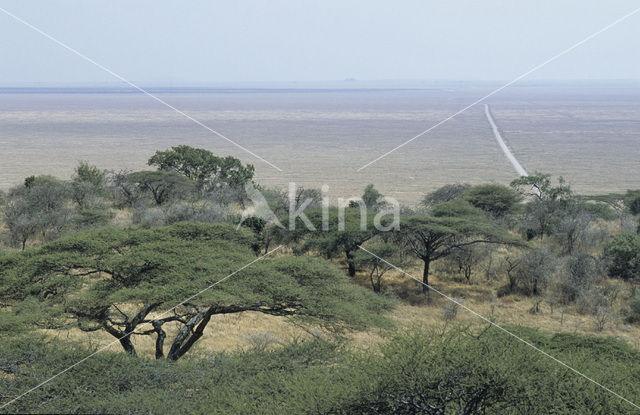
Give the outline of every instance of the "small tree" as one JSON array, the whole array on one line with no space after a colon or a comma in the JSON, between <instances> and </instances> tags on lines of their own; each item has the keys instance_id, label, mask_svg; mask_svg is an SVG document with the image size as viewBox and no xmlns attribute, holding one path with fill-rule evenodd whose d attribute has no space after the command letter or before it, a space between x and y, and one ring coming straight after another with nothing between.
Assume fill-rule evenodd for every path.
<instances>
[{"instance_id":1,"label":"small tree","mask_svg":"<svg viewBox=\"0 0 640 415\"><path fill-rule=\"evenodd\" d=\"M439 203L451 201L462 196L465 191L471 187L469 184L449 184L443 186L432 192L427 194L422 200L420 204L425 208L431 208Z\"/></svg>"},{"instance_id":2,"label":"small tree","mask_svg":"<svg viewBox=\"0 0 640 415\"><path fill-rule=\"evenodd\" d=\"M537 173L533 175L521 177L512 181L511 186L517 190L529 200L525 209L525 223L527 236L530 240L537 235L541 240L545 235L550 235L556 227L562 216L561 213L567 203L572 197L572 192L569 186L565 184L564 179L560 177L558 186L553 186L550 175L546 174Z\"/></svg>"},{"instance_id":3,"label":"small tree","mask_svg":"<svg viewBox=\"0 0 640 415\"><path fill-rule=\"evenodd\" d=\"M139 190L143 194L147 194L151 196L156 205L162 205L171 200L174 200L188 196L191 192L193 188L193 182L175 172L169 171L142 171L132 173L128 175L128 180L136 184Z\"/></svg>"},{"instance_id":4,"label":"small tree","mask_svg":"<svg viewBox=\"0 0 640 415\"><path fill-rule=\"evenodd\" d=\"M565 304L576 301L581 294L590 289L592 285L596 282L600 270L596 259L589 255L583 253L569 256L565 261L557 279L554 283L555 296L558 302Z\"/></svg>"},{"instance_id":5,"label":"small tree","mask_svg":"<svg viewBox=\"0 0 640 415\"><path fill-rule=\"evenodd\" d=\"M463 197L472 205L496 217L501 217L515 210L522 197L519 193L505 186L497 184L485 184L472 187L465 191Z\"/></svg>"},{"instance_id":6,"label":"small tree","mask_svg":"<svg viewBox=\"0 0 640 415\"><path fill-rule=\"evenodd\" d=\"M301 247L301 251L316 251L331 259L337 255L343 254L347 262L349 276L354 277L356 273L356 267L355 254L359 246L374 237L378 232L374 226L372 214L368 214L357 208L348 207L343 209L343 215L337 207L328 209L326 220L323 219L324 215L322 211L318 210L311 211L307 216L315 230L311 230L299 219L296 225L296 230L289 235L289 239L306 239ZM323 230L323 221L327 224L327 228Z\"/></svg>"},{"instance_id":7,"label":"small tree","mask_svg":"<svg viewBox=\"0 0 640 415\"><path fill-rule=\"evenodd\" d=\"M68 197L68 188L64 183L50 176L33 176L25 179L25 186L21 186L11 189L7 203L3 210L6 224L9 229L12 240L24 250L28 240L36 234L41 234L44 240L53 234L57 235L68 222L69 214L66 204Z\"/></svg>"},{"instance_id":8,"label":"small tree","mask_svg":"<svg viewBox=\"0 0 640 415\"><path fill-rule=\"evenodd\" d=\"M628 190L624 198L624 203L625 203L632 215L640 215L640 190Z\"/></svg>"},{"instance_id":9,"label":"small tree","mask_svg":"<svg viewBox=\"0 0 640 415\"><path fill-rule=\"evenodd\" d=\"M474 244L469 246L466 246L453 250L451 254L446 258L450 263L456 267L458 272L462 275L467 283L470 283L473 270L480 262L482 260L481 253Z\"/></svg>"},{"instance_id":10,"label":"small tree","mask_svg":"<svg viewBox=\"0 0 640 415\"><path fill-rule=\"evenodd\" d=\"M430 266L432 262L450 255L456 250L480 243L492 243L521 245L522 241L511 236L497 225L489 220L483 212L475 208L466 202L459 200L458 201L439 203L427 214L404 217L397 232L400 239L406 248L424 263L423 272L423 291L427 296L429 292L429 276Z\"/></svg>"},{"instance_id":11,"label":"small tree","mask_svg":"<svg viewBox=\"0 0 640 415\"><path fill-rule=\"evenodd\" d=\"M368 274L371 285L374 292L379 293L382 291L382 279L385 274L396 267L401 269L407 264L407 258L404 251L396 244L383 240L379 240L366 245L367 252L362 250L357 251L354 257L354 261L358 268L365 270Z\"/></svg>"},{"instance_id":12,"label":"small tree","mask_svg":"<svg viewBox=\"0 0 640 415\"><path fill-rule=\"evenodd\" d=\"M620 230L624 229L624 222L627 215L628 217L628 207L625 201L625 196L617 193L610 193L608 194L593 196L591 199L598 202L601 202L608 206L614 211L619 223Z\"/></svg>"},{"instance_id":13,"label":"small tree","mask_svg":"<svg viewBox=\"0 0 640 415\"><path fill-rule=\"evenodd\" d=\"M85 161L81 161L76 168L71 183L71 196L73 200L81 210L87 208L92 199L98 198L104 195L106 183L106 173Z\"/></svg>"},{"instance_id":14,"label":"small tree","mask_svg":"<svg viewBox=\"0 0 640 415\"><path fill-rule=\"evenodd\" d=\"M580 248L586 243L586 238L589 227L594 218L588 211L584 202L575 198L566 202L563 210L556 213L560 218L556 223L556 227L549 231L559 239L566 253L570 255Z\"/></svg>"},{"instance_id":15,"label":"small tree","mask_svg":"<svg viewBox=\"0 0 640 415\"><path fill-rule=\"evenodd\" d=\"M363 194L362 199L366 206L368 210L374 211L378 211L382 207L384 206L384 196L375 188L373 184L370 184L366 186Z\"/></svg>"},{"instance_id":16,"label":"small tree","mask_svg":"<svg viewBox=\"0 0 640 415\"><path fill-rule=\"evenodd\" d=\"M557 268L558 264L557 258L550 252L544 249L532 249L523 253L519 259L517 267L512 272L515 284L517 290L526 295L540 296L547 285L552 275Z\"/></svg>"}]
</instances>

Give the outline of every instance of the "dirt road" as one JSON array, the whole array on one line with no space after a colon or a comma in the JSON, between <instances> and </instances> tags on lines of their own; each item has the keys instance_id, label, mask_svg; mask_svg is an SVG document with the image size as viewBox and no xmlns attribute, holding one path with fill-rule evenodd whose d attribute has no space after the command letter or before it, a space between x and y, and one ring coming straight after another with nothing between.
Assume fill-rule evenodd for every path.
<instances>
[{"instance_id":1,"label":"dirt road","mask_svg":"<svg viewBox=\"0 0 640 415\"><path fill-rule=\"evenodd\" d=\"M495 137L500 147L516 171L520 176L528 176L527 172L519 162L508 147L502 137L494 121L488 105L489 104L485 104L485 113L489 123L491 126Z\"/></svg>"}]
</instances>

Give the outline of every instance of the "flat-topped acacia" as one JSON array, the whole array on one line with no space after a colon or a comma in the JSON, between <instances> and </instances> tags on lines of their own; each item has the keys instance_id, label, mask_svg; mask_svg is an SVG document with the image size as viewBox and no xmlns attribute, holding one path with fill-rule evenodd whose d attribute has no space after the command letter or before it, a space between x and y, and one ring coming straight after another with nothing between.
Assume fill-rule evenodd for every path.
<instances>
[{"instance_id":1,"label":"flat-topped acacia","mask_svg":"<svg viewBox=\"0 0 640 415\"><path fill-rule=\"evenodd\" d=\"M0 299L5 303L15 304L35 298L61 321L72 321L81 329L87 331L105 330L118 339L127 353L136 354L131 335L151 335L156 337L156 358L165 357L166 323L178 324L180 328L170 344L167 358L176 360L186 353L202 335L212 315L254 311L274 315L310 318L332 328L347 326L362 327L379 318L379 313L390 306L388 302L357 286L350 284L347 277L328 261L315 258L265 258L240 271L239 269L255 260L256 240L251 232L228 224L205 224L182 223L171 226L148 230L136 228L107 228L77 234L40 247L0 259ZM232 277L193 298L168 313L164 312L234 272Z\"/></svg>"}]
</instances>

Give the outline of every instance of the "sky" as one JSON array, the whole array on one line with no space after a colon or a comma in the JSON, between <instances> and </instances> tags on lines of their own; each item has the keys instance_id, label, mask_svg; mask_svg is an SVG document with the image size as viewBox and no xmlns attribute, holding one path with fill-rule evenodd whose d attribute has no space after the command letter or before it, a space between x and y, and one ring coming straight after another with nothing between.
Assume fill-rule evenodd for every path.
<instances>
[{"instance_id":1,"label":"sky","mask_svg":"<svg viewBox=\"0 0 640 415\"><path fill-rule=\"evenodd\" d=\"M40 1L0 0L0 6L128 79L149 84L211 84L229 82L318 81L354 78L358 80L511 80L640 6L639 1L563 0L488 0L478 1L384 0L209 0L205 1L57 0ZM99 83L116 81L111 76L0 11L0 85L39 83ZM640 17L639 13L527 77L526 80L567 80L640 79Z\"/></svg>"}]
</instances>

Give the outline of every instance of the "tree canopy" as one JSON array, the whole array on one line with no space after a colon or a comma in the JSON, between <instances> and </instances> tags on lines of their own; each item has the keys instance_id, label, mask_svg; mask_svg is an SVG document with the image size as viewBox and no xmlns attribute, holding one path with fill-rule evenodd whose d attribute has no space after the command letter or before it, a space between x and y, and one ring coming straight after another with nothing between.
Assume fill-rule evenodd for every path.
<instances>
[{"instance_id":1,"label":"tree canopy","mask_svg":"<svg viewBox=\"0 0 640 415\"><path fill-rule=\"evenodd\" d=\"M138 171L128 175L128 180L137 185L141 193L150 195L157 205L162 205L171 200L181 197L186 196L193 187L193 183L188 179L173 171Z\"/></svg>"},{"instance_id":2,"label":"tree canopy","mask_svg":"<svg viewBox=\"0 0 640 415\"><path fill-rule=\"evenodd\" d=\"M455 250L471 245L481 243L521 244L520 239L512 236L505 230L491 220L480 210L461 200L456 200L449 202L443 202L435 205L428 213L403 217L397 234L405 247L424 263L423 274L423 290L424 294L429 294L429 274L430 264L434 261L449 255Z\"/></svg>"},{"instance_id":3,"label":"tree canopy","mask_svg":"<svg viewBox=\"0 0 640 415\"><path fill-rule=\"evenodd\" d=\"M517 205L522 199L521 195L508 187L497 184L485 184L474 186L466 190L463 197L472 205L497 217L504 216L505 214L513 212Z\"/></svg>"},{"instance_id":4,"label":"tree canopy","mask_svg":"<svg viewBox=\"0 0 640 415\"><path fill-rule=\"evenodd\" d=\"M373 223L374 213L352 207L345 207L344 209L334 208L328 208L326 219L327 229L323 229L323 212L319 210L314 210L308 213L307 218L316 230L309 230L299 218L293 233L295 238L307 237L300 248L304 251L316 251L330 258L340 254L344 255L347 262L349 277L355 276L356 270L356 264L354 256L359 246L370 239L378 233Z\"/></svg>"},{"instance_id":5,"label":"tree canopy","mask_svg":"<svg viewBox=\"0 0 640 415\"><path fill-rule=\"evenodd\" d=\"M232 225L180 223L176 225L149 230L105 228L76 234L25 252L0 258L0 298L3 302L17 304L34 299L46 305L47 315L55 317L57 324L74 324L84 331L104 330L118 339L126 352L136 354L131 335L150 335L156 337L156 358L165 357L166 323L178 324L181 328L172 340L166 358L174 360L185 354L202 335L212 315L252 311L281 316L298 316L317 321L330 328L347 326L362 327L390 306L388 302L363 289L348 283L348 278L329 262L318 258L277 258L258 261L212 289L206 291L165 314L159 314L222 279L255 259L256 242L252 233L245 229L236 230Z\"/></svg>"},{"instance_id":6,"label":"tree canopy","mask_svg":"<svg viewBox=\"0 0 640 415\"><path fill-rule=\"evenodd\" d=\"M236 187L248 183L253 179L254 169L253 165L243 165L240 160L232 156L220 157L205 149L195 148L185 145L180 145L165 151L158 151L149 159L148 164L162 170L170 170L175 171L194 181L199 189L205 191L220 184Z\"/></svg>"},{"instance_id":7,"label":"tree canopy","mask_svg":"<svg viewBox=\"0 0 640 415\"><path fill-rule=\"evenodd\" d=\"M618 236L611 241L605 249L605 253L610 261L609 268L609 274L613 277L620 278L626 280L636 280L640 279L640 235L631 233Z\"/></svg>"}]
</instances>

